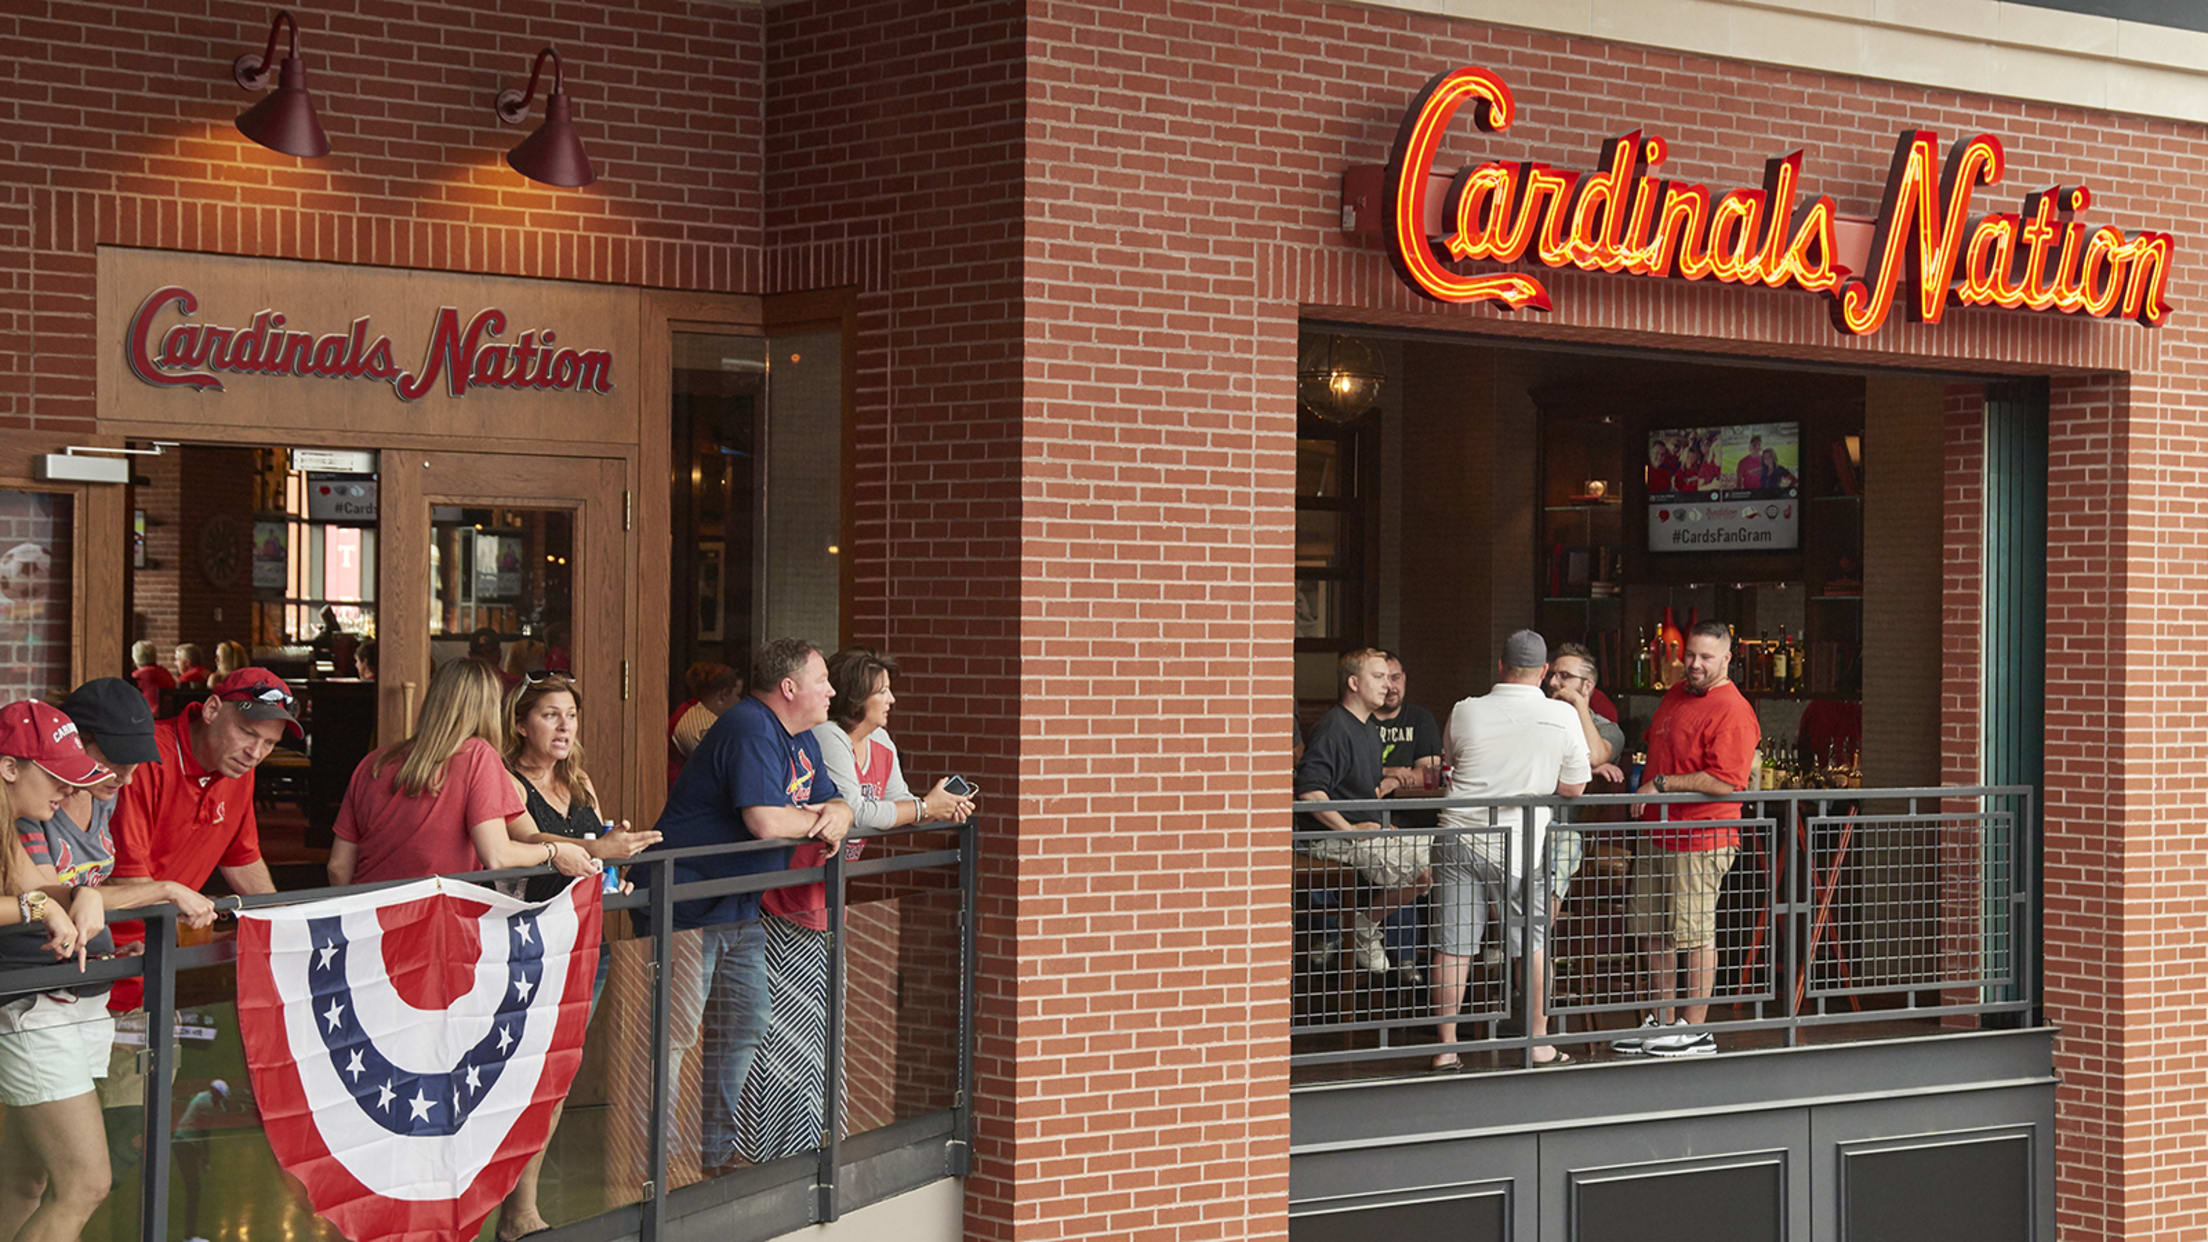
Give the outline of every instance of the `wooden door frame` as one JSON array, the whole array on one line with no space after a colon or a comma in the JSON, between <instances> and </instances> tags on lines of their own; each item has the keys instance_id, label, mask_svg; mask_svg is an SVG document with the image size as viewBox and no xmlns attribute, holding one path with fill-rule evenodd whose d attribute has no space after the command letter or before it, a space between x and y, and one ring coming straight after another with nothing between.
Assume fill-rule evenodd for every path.
<instances>
[{"instance_id":1,"label":"wooden door frame","mask_svg":"<svg viewBox=\"0 0 2208 1242\"><path fill-rule=\"evenodd\" d=\"M665 783L644 774L664 770L659 761L667 752L669 629L672 607L672 390L673 336L685 330L764 335L761 299L757 296L646 289L640 301L638 443L629 487L635 497L629 556L639 589L630 593L630 623L635 655L631 768L636 778L630 817L639 827L656 821L665 801Z\"/></svg>"},{"instance_id":2,"label":"wooden door frame","mask_svg":"<svg viewBox=\"0 0 2208 1242\"><path fill-rule=\"evenodd\" d=\"M635 732L635 592L621 589L633 581L634 533L622 531L624 496L634 465L629 455L588 458L471 452L449 447L434 453L386 451L378 546L389 550L380 560L378 630L392 641L379 642L379 737L385 744L407 735L430 673L428 546L433 505L571 509L583 564L570 611L588 720L585 734L618 737L626 744ZM642 760L658 756L656 749L644 757L623 753L618 764L591 763L602 804L630 819ZM446 482L494 467L499 486L492 488ZM386 616L417 618L412 625L383 624ZM610 664L603 668L583 652L601 652ZM623 665L628 665L630 693L623 695ZM609 573L603 561L617 562Z\"/></svg>"},{"instance_id":3,"label":"wooden door frame","mask_svg":"<svg viewBox=\"0 0 2208 1242\"><path fill-rule=\"evenodd\" d=\"M70 444L120 447L119 440L83 433L0 431L0 488L72 497L71 634L71 686L99 676L120 676L128 669L127 618L123 615L129 535L125 485L40 481L35 478L34 460L42 454L57 453Z\"/></svg>"}]
</instances>

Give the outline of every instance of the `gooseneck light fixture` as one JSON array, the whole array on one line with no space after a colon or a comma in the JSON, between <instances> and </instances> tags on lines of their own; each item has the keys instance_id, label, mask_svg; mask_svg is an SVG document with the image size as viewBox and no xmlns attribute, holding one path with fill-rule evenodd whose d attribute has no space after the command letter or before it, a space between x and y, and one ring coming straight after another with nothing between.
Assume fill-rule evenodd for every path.
<instances>
[{"instance_id":1,"label":"gooseneck light fixture","mask_svg":"<svg viewBox=\"0 0 2208 1242\"><path fill-rule=\"evenodd\" d=\"M560 58L549 45L537 53L527 91L501 90L493 104L500 121L517 125L525 119L529 103L535 98L546 60L551 60L554 76L545 104L545 119L535 131L507 153L506 162L525 177L543 184L573 187L591 184L596 177L572 120L570 103L564 92Z\"/></svg>"},{"instance_id":2,"label":"gooseneck light fixture","mask_svg":"<svg viewBox=\"0 0 2208 1242\"><path fill-rule=\"evenodd\" d=\"M267 47L259 58L246 53L233 63L233 76L241 88L254 92L268 87L274 68L277 88L236 119L236 128L249 139L271 150L305 158L316 158L329 154L330 145L317 119L312 99L305 85L303 62L299 59L297 23L288 10L278 10L272 22ZM279 39L288 27L290 35L288 49L278 68L274 59Z\"/></svg>"}]
</instances>

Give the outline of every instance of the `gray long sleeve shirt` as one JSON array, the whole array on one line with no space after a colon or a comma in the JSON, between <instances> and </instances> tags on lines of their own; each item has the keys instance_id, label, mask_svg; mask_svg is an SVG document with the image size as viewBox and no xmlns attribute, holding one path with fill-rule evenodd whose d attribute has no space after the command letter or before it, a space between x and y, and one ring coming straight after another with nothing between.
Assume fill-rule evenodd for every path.
<instances>
[{"instance_id":1,"label":"gray long sleeve shirt","mask_svg":"<svg viewBox=\"0 0 2208 1242\"><path fill-rule=\"evenodd\" d=\"M885 729L876 730L867 737L868 743L878 742L890 752L888 777L881 787L862 786L858 776L856 758L851 738L839 725L831 721L814 727L813 733L820 746L827 771L838 793L852 807L854 828L877 831L896 826L899 802L913 800L914 795L906 784L895 744Z\"/></svg>"}]
</instances>

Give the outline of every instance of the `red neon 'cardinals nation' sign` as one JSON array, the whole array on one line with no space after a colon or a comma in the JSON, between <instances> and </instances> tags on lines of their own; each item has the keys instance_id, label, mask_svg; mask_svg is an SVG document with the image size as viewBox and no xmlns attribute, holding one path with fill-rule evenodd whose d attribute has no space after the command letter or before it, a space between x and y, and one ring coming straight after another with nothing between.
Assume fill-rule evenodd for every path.
<instances>
[{"instance_id":1,"label":"red neon 'cardinals nation' sign","mask_svg":"<svg viewBox=\"0 0 2208 1242\"><path fill-rule=\"evenodd\" d=\"M1656 177L1668 153L1663 139L1636 131L1606 141L1596 170L1583 174L1533 162L1492 161L1458 170L1442 199L1438 233L1428 231L1428 185L1448 124L1466 104L1481 132L1501 132L1513 122L1516 107L1507 85L1489 71L1468 67L1436 75L1419 94L1399 127L1388 165L1388 249L1399 272L1415 289L1443 303L1498 302L1507 310L1552 308L1541 280L1522 272L1461 272L1461 262L1534 260L1548 267L1801 289L1829 294L1834 325L1851 335L1876 332L1898 305L1913 322L1937 323L1949 303L2108 317L2120 312L2146 326L2159 327L2171 312L2165 294L2176 243L2168 233L2090 228L2070 217L2092 203L2087 186L2058 186L2026 195L2020 211L1969 218L1975 189L2000 182L2006 158L2000 141L1986 134L1956 141L1941 164L1936 133L1915 129L1899 135L1869 253L1870 271L1854 274L1836 259L1834 204L1829 196L1800 200L1801 151L1768 160L1762 186L1713 194L1707 186Z\"/></svg>"}]
</instances>

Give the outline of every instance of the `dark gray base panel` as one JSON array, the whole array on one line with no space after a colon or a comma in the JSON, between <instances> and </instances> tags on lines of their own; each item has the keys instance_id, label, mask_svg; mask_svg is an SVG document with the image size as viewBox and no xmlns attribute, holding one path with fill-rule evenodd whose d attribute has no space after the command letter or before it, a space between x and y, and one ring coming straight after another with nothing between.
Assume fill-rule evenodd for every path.
<instances>
[{"instance_id":1,"label":"dark gray base panel","mask_svg":"<svg viewBox=\"0 0 2208 1242\"><path fill-rule=\"evenodd\" d=\"M1291 1238L1296 1242L1421 1242L1425 1239L1519 1242L2054 1242L2052 1032L2043 1029L1778 1051L1694 1061L1330 1086L1297 1092L1293 1108Z\"/></svg>"}]
</instances>

